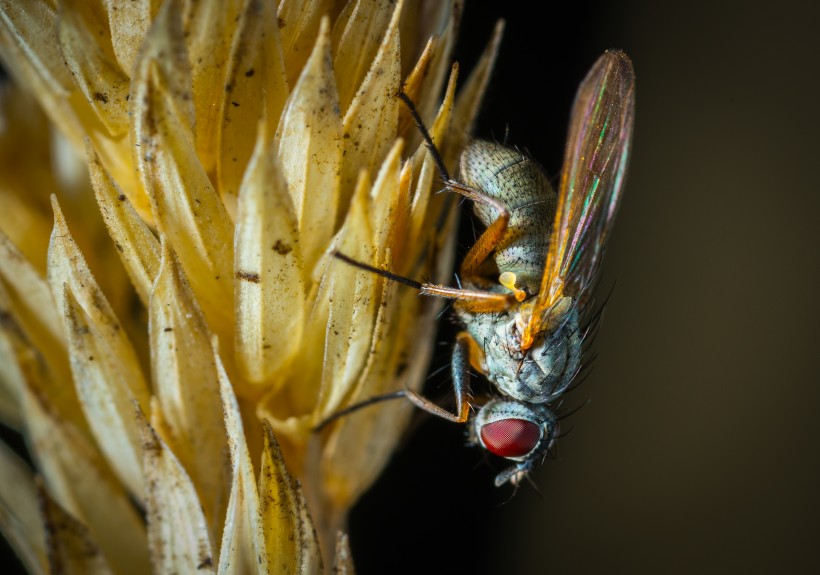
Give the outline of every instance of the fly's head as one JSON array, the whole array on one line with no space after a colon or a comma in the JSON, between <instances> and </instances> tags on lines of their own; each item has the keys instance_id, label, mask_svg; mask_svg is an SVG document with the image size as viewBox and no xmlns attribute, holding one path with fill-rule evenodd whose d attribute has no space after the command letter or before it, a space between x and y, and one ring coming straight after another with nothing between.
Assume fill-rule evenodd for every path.
<instances>
[{"instance_id":1,"label":"fly's head","mask_svg":"<svg viewBox=\"0 0 820 575\"><path fill-rule=\"evenodd\" d=\"M506 399L496 399L483 406L474 418L470 432L471 440L494 454L516 463L498 475L495 480L495 485L500 486L508 481L514 485L518 485L543 457L554 443L559 427L557 418L547 406Z\"/></svg>"}]
</instances>

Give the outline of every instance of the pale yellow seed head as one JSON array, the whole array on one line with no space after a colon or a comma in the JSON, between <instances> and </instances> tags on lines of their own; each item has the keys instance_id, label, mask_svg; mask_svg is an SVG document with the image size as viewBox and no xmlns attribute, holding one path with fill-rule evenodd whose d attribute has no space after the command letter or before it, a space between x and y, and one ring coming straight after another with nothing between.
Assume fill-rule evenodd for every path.
<instances>
[{"instance_id":1,"label":"pale yellow seed head","mask_svg":"<svg viewBox=\"0 0 820 575\"><path fill-rule=\"evenodd\" d=\"M0 61L13 80L0 88L0 317L0 421L25 435L37 467L33 471L0 444L0 506L21 520L0 525L30 572L44 572L55 562L85 573L210 572L317 572L336 553L339 570L353 572L343 528L347 511L380 473L405 428L411 409L400 401L343 418L318 435L312 427L333 413L373 395L422 385L432 351L438 302L327 256L332 250L403 275L446 281L452 264L453 202L437 192L436 169L396 94L401 87L412 97L449 165L453 165L469 135L494 59L501 28L456 96L458 69L451 61L460 3L427 0L267 1L63 2L0 0Z\"/></svg>"}]
</instances>

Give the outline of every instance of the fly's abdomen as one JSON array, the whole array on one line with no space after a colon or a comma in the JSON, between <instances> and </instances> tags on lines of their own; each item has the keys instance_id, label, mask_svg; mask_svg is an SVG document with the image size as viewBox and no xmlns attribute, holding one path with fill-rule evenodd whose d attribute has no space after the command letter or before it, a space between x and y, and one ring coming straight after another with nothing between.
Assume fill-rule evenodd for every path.
<instances>
[{"instance_id":1,"label":"fly's abdomen","mask_svg":"<svg viewBox=\"0 0 820 575\"><path fill-rule=\"evenodd\" d=\"M506 205L510 213L510 219L506 233L496 249L494 259L500 272L512 272L517 275L519 286L531 293L537 292L542 274L555 207L556 197L543 171L537 163L519 151L494 142L475 140L467 148L461 158L461 179L466 184L498 199ZM474 212L484 225L490 225L498 216L496 209L475 201Z\"/></svg>"}]
</instances>

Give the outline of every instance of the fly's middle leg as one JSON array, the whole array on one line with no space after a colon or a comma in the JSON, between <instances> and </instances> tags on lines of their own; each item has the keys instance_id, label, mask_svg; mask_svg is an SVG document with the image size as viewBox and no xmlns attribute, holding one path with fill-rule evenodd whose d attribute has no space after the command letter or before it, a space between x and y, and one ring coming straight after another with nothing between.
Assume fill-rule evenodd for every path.
<instances>
[{"instance_id":1,"label":"fly's middle leg","mask_svg":"<svg viewBox=\"0 0 820 575\"><path fill-rule=\"evenodd\" d=\"M479 290L470 290L440 285L427 282L423 283L358 261L339 252L334 252L333 256L349 264L364 270L419 290L421 294L449 299L457 300L464 309L477 313L500 311L507 309L516 301L512 295Z\"/></svg>"}]
</instances>

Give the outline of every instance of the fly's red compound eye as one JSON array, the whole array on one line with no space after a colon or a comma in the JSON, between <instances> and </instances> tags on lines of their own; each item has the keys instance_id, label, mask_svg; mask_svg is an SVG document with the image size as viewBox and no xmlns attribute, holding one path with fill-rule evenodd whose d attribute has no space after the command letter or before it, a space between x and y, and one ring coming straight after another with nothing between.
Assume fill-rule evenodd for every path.
<instances>
[{"instance_id":1,"label":"fly's red compound eye","mask_svg":"<svg viewBox=\"0 0 820 575\"><path fill-rule=\"evenodd\" d=\"M502 457L521 457L531 452L541 439L541 428L536 424L525 419L509 418L489 423L481 427L480 431L482 443L491 452Z\"/></svg>"}]
</instances>

